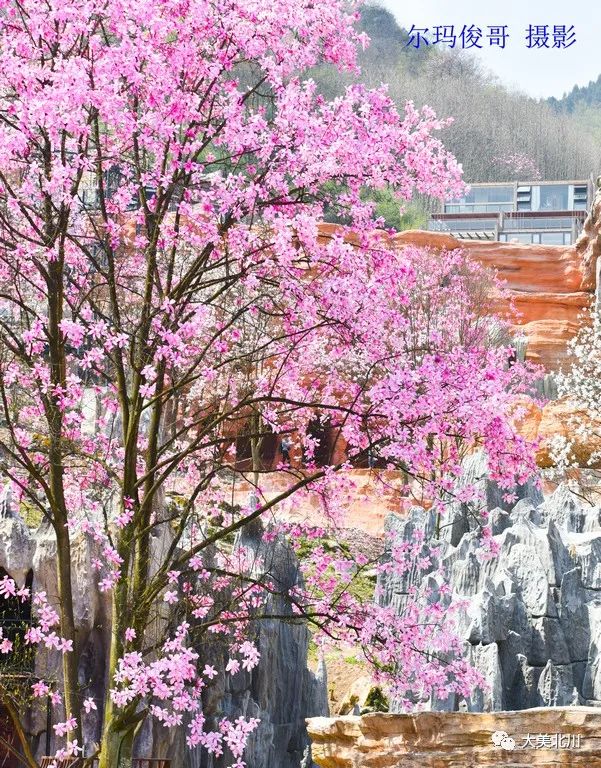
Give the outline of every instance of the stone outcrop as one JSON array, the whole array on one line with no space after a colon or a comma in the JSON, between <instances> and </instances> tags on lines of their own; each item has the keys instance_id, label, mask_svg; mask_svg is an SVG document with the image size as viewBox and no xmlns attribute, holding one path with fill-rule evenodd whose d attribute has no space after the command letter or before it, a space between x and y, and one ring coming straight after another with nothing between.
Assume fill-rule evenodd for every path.
<instances>
[{"instance_id":1,"label":"stone outcrop","mask_svg":"<svg viewBox=\"0 0 601 768\"><path fill-rule=\"evenodd\" d=\"M505 301L496 305L497 311L508 316L517 335L527 337L527 358L543 365L549 371L557 370L567 358L567 342L575 336L583 321L582 316L592 302L598 282L599 260L601 253L601 188L600 186L577 242L569 246L531 245L493 241L471 240L459 240L449 233L414 230L400 232L391 236L381 230L373 235L391 247L418 246L438 251L461 249L477 262L495 270L506 286L512 307ZM320 231L324 239L340 233L341 228L334 224L321 224Z\"/></svg>"},{"instance_id":2,"label":"stone outcrop","mask_svg":"<svg viewBox=\"0 0 601 768\"><path fill-rule=\"evenodd\" d=\"M20 516L13 514L13 507L9 486L5 486L0 493L0 565L6 571L11 574L18 583L24 584L31 569L35 546L31 539L29 530Z\"/></svg>"},{"instance_id":3,"label":"stone outcrop","mask_svg":"<svg viewBox=\"0 0 601 768\"><path fill-rule=\"evenodd\" d=\"M457 631L465 642L465 654L490 684L487 690L474 692L468 699L451 698L428 702L432 709L480 711L519 710L537 706L562 706L580 703L601 706L601 508L584 504L562 484L546 500L534 486L518 489L519 501L509 508L495 484L482 479L498 555L489 559L482 558L472 516L459 504L452 506L443 521L440 556L431 568L441 567L441 578L453 587L447 605L461 605L454 613ZM414 528L434 530L434 514L416 507L405 520L392 516L387 524L394 538L410 539ZM408 585L428 576L409 574L405 578L381 577L382 603L401 611ZM473 456L468 467L468 476L476 480L485 473L478 457Z\"/></svg>"},{"instance_id":4,"label":"stone outcrop","mask_svg":"<svg viewBox=\"0 0 601 768\"><path fill-rule=\"evenodd\" d=\"M224 716L234 719L240 716L257 718L261 723L251 737L245 755L245 762L252 768L298 768L309 756L309 741L305 726L305 718L314 715L328 715L326 668L320 665L315 675L307 667L307 652L309 637L306 625L295 620L289 600L274 594L266 605L266 613L289 617L287 621L267 620L257 623L255 641L261 654L260 664L250 673L242 671L234 676L220 674L203 705L206 716L217 721ZM260 520L242 530L239 541L247 551L253 552L263 571L270 573L274 584L283 592L298 584L300 577L298 562L287 545L278 540L266 546L262 541ZM205 752L200 756L199 768L225 768L233 763L232 755L225 754L220 758L211 757ZM216 667L223 670L226 659L218 657ZM177 759L177 750L172 755Z\"/></svg>"},{"instance_id":5,"label":"stone outcrop","mask_svg":"<svg viewBox=\"0 0 601 768\"><path fill-rule=\"evenodd\" d=\"M549 246L474 240L460 240L448 233L417 230L405 231L392 235L379 231L373 236L393 249L412 245L437 251L461 249L475 261L496 271L506 287L506 298L492 297L492 308L511 323L516 345L528 359L542 366L547 373L540 385L540 393L546 398L554 399L557 395L552 374L570 363L568 344L588 320L587 313L594 300L600 301L598 292L601 248L601 185L598 190L580 236L571 246ZM525 420L524 431L530 437L540 439L539 465L548 466L552 463L549 450L551 438L571 431L568 422L574 408L565 400L558 406L551 403L543 407L533 406ZM581 438L575 447L576 459L584 466L592 452L599 447ZM324 238L340 233L341 228L333 224L323 224L320 229Z\"/></svg>"},{"instance_id":6,"label":"stone outcrop","mask_svg":"<svg viewBox=\"0 0 601 768\"><path fill-rule=\"evenodd\" d=\"M501 767L534 766L541 768L601 768L601 710L579 707L575 708L539 708L518 712L505 712L490 714L424 712L419 714L396 715L375 713L360 717L346 716L333 719L315 718L308 721L308 729L313 745L313 760L322 768L471 768L477 766Z\"/></svg>"},{"instance_id":7,"label":"stone outcrop","mask_svg":"<svg viewBox=\"0 0 601 768\"><path fill-rule=\"evenodd\" d=\"M601 255L601 177L597 177L597 192L586 220L585 221L581 235L575 244L574 248L582 260L583 269L588 278L589 282L593 282L598 285L599 281L599 258Z\"/></svg>"}]
</instances>

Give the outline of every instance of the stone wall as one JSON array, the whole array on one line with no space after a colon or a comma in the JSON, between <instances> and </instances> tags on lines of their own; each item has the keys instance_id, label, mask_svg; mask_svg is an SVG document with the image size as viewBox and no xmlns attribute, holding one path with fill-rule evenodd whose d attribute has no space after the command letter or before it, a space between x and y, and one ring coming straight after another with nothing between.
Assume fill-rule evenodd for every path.
<instances>
[{"instance_id":1,"label":"stone wall","mask_svg":"<svg viewBox=\"0 0 601 768\"><path fill-rule=\"evenodd\" d=\"M601 768L601 710L582 708L540 708L519 712L504 712L494 714L448 713L431 712L403 715L371 714L360 717L316 718L308 720L308 729L313 745L313 759L320 768L471 768L486 766L493 768L527 766L543 768Z\"/></svg>"}]
</instances>

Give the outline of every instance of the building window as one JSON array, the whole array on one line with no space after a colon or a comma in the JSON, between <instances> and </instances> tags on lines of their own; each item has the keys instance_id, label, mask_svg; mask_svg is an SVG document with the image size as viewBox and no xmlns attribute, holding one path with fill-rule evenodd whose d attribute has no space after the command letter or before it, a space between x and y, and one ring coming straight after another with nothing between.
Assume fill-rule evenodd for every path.
<instances>
[{"instance_id":1,"label":"building window","mask_svg":"<svg viewBox=\"0 0 601 768\"><path fill-rule=\"evenodd\" d=\"M506 211L513 210L514 196L514 186L474 186L470 190L462 199L452 201L445 205L445 213L464 213L468 212L479 213Z\"/></svg>"},{"instance_id":2,"label":"building window","mask_svg":"<svg viewBox=\"0 0 601 768\"><path fill-rule=\"evenodd\" d=\"M540 210L551 210L555 211L568 210L568 201L569 185L541 185L540 190Z\"/></svg>"},{"instance_id":3,"label":"building window","mask_svg":"<svg viewBox=\"0 0 601 768\"><path fill-rule=\"evenodd\" d=\"M574 185L573 192L574 192L573 203L573 210L587 210L588 206L588 190L586 185Z\"/></svg>"},{"instance_id":4,"label":"building window","mask_svg":"<svg viewBox=\"0 0 601 768\"><path fill-rule=\"evenodd\" d=\"M519 186L517 189L517 211L527 211L532 210L532 186Z\"/></svg>"},{"instance_id":5,"label":"building window","mask_svg":"<svg viewBox=\"0 0 601 768\"><path fill-rule=\"evenodd\" d=\"M545 232L541 234L541 243L547 245L564 245L564 233L560 232Z\"/></svg>"}]
</instances>

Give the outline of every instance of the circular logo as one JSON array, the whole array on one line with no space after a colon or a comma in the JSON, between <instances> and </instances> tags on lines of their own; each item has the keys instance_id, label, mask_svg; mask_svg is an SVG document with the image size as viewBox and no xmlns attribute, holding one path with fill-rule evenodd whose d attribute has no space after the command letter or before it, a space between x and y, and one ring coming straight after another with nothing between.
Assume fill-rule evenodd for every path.
<instances>
[{"instance_id":1,"label":"circular logo","mask_svg":"<svg viewBox=\"0 0 601 768\"><path fill-rule=\"evenodd\" d=\"M516 745L515 740L511 737L504 731L499 730L492 733L491 738L492 742L496 747L500 747L506 750L510 751L514 750Z\"/></svg>"},{"instance_id":2,"label":"circular logo","mask_svg":"<svg viewBox=\"0 0 601 768\"><path fill-rule=\"evenodd\" d=\"M508 738L508 734L504 731L496 731L492 733L491 738L492 742L495 746L500 747L503 740L504 739Z\"/></svg>"}]
</instances>

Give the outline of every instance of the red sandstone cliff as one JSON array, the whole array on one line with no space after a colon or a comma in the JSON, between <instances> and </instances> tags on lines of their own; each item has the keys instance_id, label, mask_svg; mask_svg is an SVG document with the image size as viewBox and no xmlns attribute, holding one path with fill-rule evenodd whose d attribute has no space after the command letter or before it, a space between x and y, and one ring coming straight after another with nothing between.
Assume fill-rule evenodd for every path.
<instances>
[{"instance_id":1,"label":"red sandstone cliff","mask_svg":"<svg viewBox=\"0 0 601 768\"><path fill-rule=\"evenodd\" d=\"M551 246L516 244L499 242L459 240L449 234L416 230L405 231L389 237L383 232L377 234L394 248L409 245L431 248L438 251L461 249L477 261L495 270L506 284L518 315L512 314L511 319L517 333L528 338L527 358L543 365L549 371L557 370L566 359L566 344L576 333L593 298L596 284L597 263L601 252L601 191L596 197L580 238L572 246ZM341 230L337 225L323 223L321 231L325 237ZM502 313L507 307L502 305L497 308Z\"/></svg>"},{"instance_id":2,"label":"red sandstone cliff","mask_svg":"<svg viewBox=\"0 0 601 768\"><path fill-rule=\"evenodd\" d=\"M556 371L568 362L567 342L576 335L582 323L587 321L587 311L594 298L597 282L599 258L601 254L601 190L597 195L580 237L575 244L570 247L515 244L485 241L460 241L446 234L417 231L402 232L391 238L395 243L430 247L437 250L461 248L477 261L494 269L506 284L517 314L509 317L517 334L527 339L527 357L551 372ZM570 423L573 406L566 399L550 402L542 408L530 403L528 413L519 425L520 430L530 438L540 440L538 459L541 466L550 466L549 440L557 435L572 439L574 435ZM598 439L588 441L578 437L574 446L574 454L579 464L585 465L591 452L600 448ZM498 305L497 310L503 313L508 308Z\"/></svg>"},{"instance_id":3,"label":"red sandstone cliff","mask_svg":"<svg viewBox=\"0 0 601 768\"><path fill-rule=\"evenodd\" d=\"M426 246L437 250L461 248L477 261L496 270L499 276L506 284L519 316L510 318L518 334L528 337L527 355L530 359L545 366L548 371L557 370L566 357L566 342L576 334L583 315L593 298L595 287L594 273L597 256L590 235L586 233L573 246L550 246L515 244L485 241L460 241L449 235L431 232L407 231L393 237L394 243Z\"/></svg>"}]
</instances>

